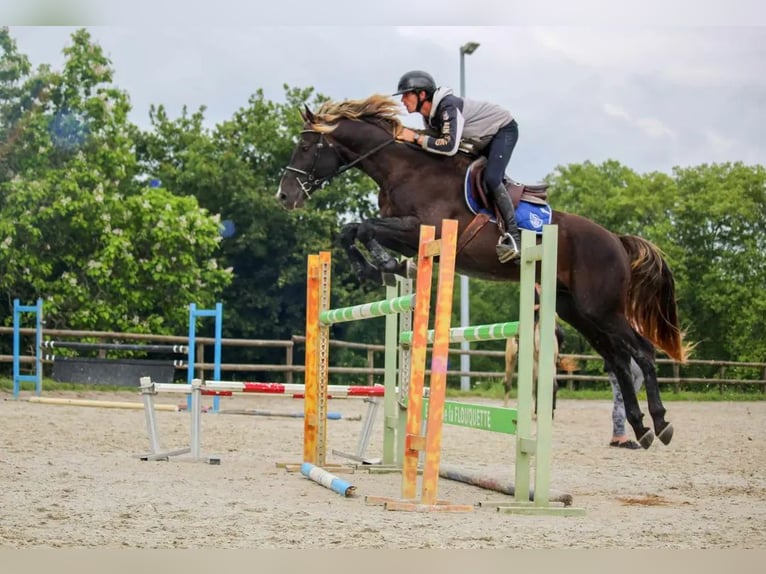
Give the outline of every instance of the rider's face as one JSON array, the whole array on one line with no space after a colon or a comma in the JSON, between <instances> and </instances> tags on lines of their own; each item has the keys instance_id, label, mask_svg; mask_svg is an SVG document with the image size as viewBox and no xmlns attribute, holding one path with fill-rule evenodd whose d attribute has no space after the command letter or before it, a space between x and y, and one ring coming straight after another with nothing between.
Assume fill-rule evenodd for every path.
<instances>
[{"instance_id":1,"label":"rider's face","mask_svg":"<svg viewBox=\"0 0 766 574\"><path fill-rule=\"evenodd\" d=\"M407 109L408 113L412 113L416 111L418 102L418 94L415 92L407 92L402 94L401 101L405 108Z\"/></svg>"}]
</instances>

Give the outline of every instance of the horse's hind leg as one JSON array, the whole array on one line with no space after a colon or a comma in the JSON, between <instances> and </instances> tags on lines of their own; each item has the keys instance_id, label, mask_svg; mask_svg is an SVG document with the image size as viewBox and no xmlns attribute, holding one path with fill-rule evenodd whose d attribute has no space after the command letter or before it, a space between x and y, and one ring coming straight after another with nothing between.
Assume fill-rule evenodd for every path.
<instances>
[{"instance_id":1,"label":"horse's hind leg","mask_svg":"<svg viewBox=\"0 0 766 574\"><path fill-rule=\"evenodd\" d=\"M671 442L673 435L673 425L665 420L666 409L665 409L661 399L657 379L654 355L654 350L651 343L640 335L636 333L636 337L640 345L639 351L632 356L642 372L647 395L648 409L653 421L655 432L657 436L663 444L667 445Z\"/></svg>"},{"instance_id":2,"label":"horse's hind leg","mask_svg":"<svg viewBox=\"0 0 766 574\"><path fill-rule=\"evenodd\" d=\"M647 427L643 425L643 414L640 408L633 384L632 374L630 368L630 354L622 352L613 352L611 360L604 354L605 361L608 361L618 381L623 397L627 419L632 428L639 443L646 449L650 447L654 440L655 435L653 431Z\"/></svg>"},{"instance_id":3,"label":"horse's hind leg","mask_svg":"<svg viewBox=\"0 0 766 574\"><path fill-rule=\"evenodd\" d=\"M635 334L623 316L616 316L609 320L588 318L578 311L571 297L560 295L557 301L557 310L560 317L579 331L603 358L607 367L612 369L618 381L623 397L627 419L632 428L639 443L645 448L649 448L654 440L654 432L643 424L643 417L633 384L630 368L630 359L638 347L635 341Z\"/></svg>"}]
</instances>

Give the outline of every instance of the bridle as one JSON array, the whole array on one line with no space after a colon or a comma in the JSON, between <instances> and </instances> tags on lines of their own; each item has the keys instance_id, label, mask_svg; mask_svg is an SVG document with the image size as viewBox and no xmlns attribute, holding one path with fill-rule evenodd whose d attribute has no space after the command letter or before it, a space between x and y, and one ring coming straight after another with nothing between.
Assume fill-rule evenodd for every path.
<instances>
[{"instance_id":1,"label":"bridle","mask_svg":"<svg viewBox=\"0 0 766 574\"><path fill-rule=\"evenodd\" d=\"M315 130L308 129L300 131L300 134L315 133L320 135L319 140L315 146L314 157L309 171L302 170L288 165L285 170L304 176L306 178L295 177L303 193L309 198L311 193L315 190L330 182L333 178L343 173L365 159L376 153L388 145L396 141L394 138L389 139L369 150L352 161L347 163L343 163L332 173L326 176L317 178L314 173L321 154L325 145L334 151L340 161L344 162L343 158L338 151L335 145L327 138L325 133Z\"/></svg>"}]
</instances>

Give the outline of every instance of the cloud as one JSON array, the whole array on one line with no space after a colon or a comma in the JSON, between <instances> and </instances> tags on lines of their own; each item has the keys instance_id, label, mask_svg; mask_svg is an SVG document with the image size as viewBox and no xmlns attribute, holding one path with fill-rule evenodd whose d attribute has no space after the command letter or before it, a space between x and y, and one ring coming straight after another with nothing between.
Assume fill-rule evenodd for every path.
<instances>
[{"instance_id":1,"label":"cloud","mask_svg":"<svg viewBox=\"0 0 766 574\"><path fill-rule=\"evenodd\" d=\"M736 144L735 140L724 136L711 129L704 130L706 142L712 149L715 154L726 154L735 148Z\"/></svg>"},{"instance_id":2,"label":"cloud","mask_svg":"<svg viewBox=\"0 0 766 574\"><path fill-rule=\"evenodd\" d=\"M646 117L644 118L638 118L634 124L651 137L655 138L668 137L672 138L675 137L674 131L668 127L662 122L655 118Z\"/></svg>"},{"instance_id":3,"label":"cloud","mask_svg":"<svg viewBox=\"0 0 766 574\"><path fill-rule=\"evenodd\" d=\"M613 104L607 103L602 107L608 116L622 120L630 125L639 129L652 138L660 138L664 137L675 138L675 132L661 121L655 118L649 117L642 117L633 119L623 107Z\"/></svg>"},{"instance_id":4,"label":"cloud","mask_svg":"<svg viewBox=\"0 0 766 574\"><path fill-rule=\"evenodd\" d=\"M343 26L246 25L235 19L230 25L161 24L161 16L144 24L89 28L93 38L113 61L117 86L129 93L134 108L130 120L147 128L149 104L163 104L173 118L185 104L191 111L204 104L209 125L228 119L260 88L268 100L284 101L283 84L301 88L310 87L333 99L362 98L374 93L392 93L401 74L410 69L428 69L441 84L460 91L460 46L469 41L480 42L480 47L463 61L467 97L494 102L508 108L520 124L520 139L508 170L518 181L538 181L560 164L615 159L640 172L669 171L672 167L737 160L766 165L766 141L762 133L766 120L766 27L668 27L630 25L626 17L617 25L599 23L578 27L527 25L481 27ZM34 64L49 63L59 70L63 63L62 50L74 28L11 27L11 34ZM487 13L502 21L502 6L496 3ZM401 116L408 125L420 125L420 118L414 114ZM447 5L444 14L455 14Z\"/></svg>"},{"instance_id":5,"label":"cloud","mask_svg":"<svg viewBox=\"0 0 766 574\"><path fill-rule=\"evenodd\" d=\"M621 107L613 104L605 103L604 106L604 110L607 115L617 118L623 119L629 122L630 117L625 110Z\"/></svg>"},{"instance_id":6,"label":"cloud","mask_svg":"<svg viewBox=\"0 0 766 574\"><path fill-rule=\"evenodd\" d=\"M14 4L8 3L0 4L0 21L21 25L57 25L86 24L97 24L105 14L102 3L97 0L25 0L23 4L19 3Z\"/></svg>"}]
</instances>

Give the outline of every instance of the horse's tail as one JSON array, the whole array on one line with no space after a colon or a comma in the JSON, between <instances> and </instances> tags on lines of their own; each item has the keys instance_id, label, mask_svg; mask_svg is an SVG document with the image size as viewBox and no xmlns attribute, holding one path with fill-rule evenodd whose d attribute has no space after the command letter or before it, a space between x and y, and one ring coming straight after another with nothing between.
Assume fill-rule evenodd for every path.
<instances>
[{"instance_id":1,"label":"horse's tail","mask_svg":"<svg viewBox=\"0 0 766 574\"><path fill-rule=\"evenodd\" d=\"M621 235L620 239L629 256L631 267L631 274L626 305L626 317L638 332L677 361L686 362L691 347L684 342L684 333L680 330L675 292L675 282L672 272L663 257L660 249L645 239L632 235Z\"/></svg>"}]
</instances>

